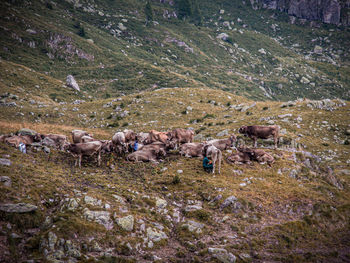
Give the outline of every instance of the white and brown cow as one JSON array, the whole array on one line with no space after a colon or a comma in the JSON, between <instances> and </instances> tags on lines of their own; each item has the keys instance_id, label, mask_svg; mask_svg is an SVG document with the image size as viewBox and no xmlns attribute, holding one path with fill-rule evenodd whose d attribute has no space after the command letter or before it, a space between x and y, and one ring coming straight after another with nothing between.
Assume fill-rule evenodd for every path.
<instances>
[{"instance_id":1,"label":"white and brown cow","mask_svg":"<svg viewBox=\"0 0 350 263\"><path fill-rule=\"evenodd\" d=\"M205 144L203 143L185 143L180 146L180 150L179 152L182 156L189 157L202 157L203 159L203 152Z\"/></svg>"},{"instance_id":2,"label":"white and brown cow","mask_svg":"<svg viewBox=\"0 0 350 263\"><path fill-rule=\"evenodd\" d=\"M165 144L169 141L169 133L167 132L159 132L155 130L152 130L149 132L148 143L151 143L159 141Z\"/></svg>"},{"instance_id":3,"label":"white and brown cow","mask_svg":"<svg viewBox=\"0 0 350 263\"><path fill-rule=\"evenodd\" d=\"M4 142L8 144L17 148L18 148L20 143L22 143L26 145L27 146L29 146L35 142L41 142L41 138L39 134L35 134L37 135L24 135L16 136L18 135L8 137L4 139Z\"/></svg>"},{"instance_id":4,"label":"white and brown cow","mask_svg":"<svg viewBox=\"0 0 350 263\"><path fill-rule=\"evenodd\" d=\"M214 175L215 171L215 167L217 162L218 162L218 173L220 174L222 159L222 154L221 150L217 148L213 145L205 145L203 150L205 155L212 160L213 168L212 172Z\"/></svg>"},{"instance_id":5,"label":"white and brown cow","mask_svg":"<svg viewBox=\"0 0 350 263\"><path fill-rule=\"evenodd\" d=\"M166 156L166 152L164 149L160 148L158 149L145 149L137 151L134 152L128 155L127 158L128 161L141 162L146 162L150 161L156 163L158 163L158 160L157 160L159 157Z\"/></svg>"},{"instance_id":6,"label":"white and brown cow","mask_svg":"<svg viewBox=\"0 0 350 263\"><path fill-rule=\"evenodd\" d=\"M234 146L234 144L237 140L236 136L233 133L229 138L225 139L215 139L208 141L207 140L207 144L209 144L213 145L217 148L222 151L230 148Z\"/></svg>"},{"instance_id":7,"label":"white and brown cow","mask_svg":"<svg viewBox=\"0 0 350 263\"><path fill-rule=\"evenodd\" d=\"M93 142L70 144L66 147L69 152L76 158L75 165L79 164L79 168L81 168L81 161L83 156L91 156L97 154L97 162L99 167L101 163L101 156L102 142L98 141L93 141Z\"/></svg>"},{"instance_id":8,"label":"white and brown cow","mask_svg":"<svg viewBox=\"0 0 350 263\"><path fill-rule=\"evenodd\" d=\"M72 139L73 143L81 143L82 141L82 137L85 136L93 137L93 135L86 132L87 131L79 130L74 130L70 133L72 134Z\"/></svg>"},{"instance_id":9,"label":"white and brown cow","mask_svg":"<svg viewBox=\"0 0 350 263\"><path fill-rule=\"evenodd\" d=\"M116 152L120 154L124 154L124 153L128 152L128 148L126 143L125 134L122 132L117 132L113 135L112 140L113 146Z\"/></svg>"},{"instance_id":10,"label":"white and brown cow","mask_svg":"<svg viewBox=\"0 0 350 263\"><path fill-rule=\"evenodd\" d=\"M191 143L193 142L194 134L195 134L193 130L189 129L188 130L180 128L176 128L168 133L169 137L171 138L168 138L176 143L175 148L176 149L180 144L181 143Z\"/></svg>"},{"instance_id":11,"label":"white and brown cow","mask_svg":"<svg viewBox=\"0 0 350 263\"><path fill-rule=\"evenodd\" d=\"M257 140L258 138L262 139L266 139L270 137L271 137L275 138L274 139L275 148L276 150L279 139L279 126L276 125L272 126L262 126L254 125L252 126L243 126L239 129L239 133L243 134L254 140L254 146L256 149L257 145Z\"/></svg>"}]
</instances>

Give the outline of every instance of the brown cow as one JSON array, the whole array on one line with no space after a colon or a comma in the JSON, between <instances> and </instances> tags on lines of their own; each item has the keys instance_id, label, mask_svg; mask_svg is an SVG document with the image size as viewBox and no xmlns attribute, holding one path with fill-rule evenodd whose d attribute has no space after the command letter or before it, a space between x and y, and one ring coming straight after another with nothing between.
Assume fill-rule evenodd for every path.
<instances>
[{"instance_id":1,"label":"brown cow","mask_svg":"<svg viewBox=\"0 0 350 263\"><path fill-rule=\"evenodd\" d=\"M100 141L102 144L101 153L109 153L113 152L114 149L113 144L111 140L100 140Z\"/></svg>"},{"instance_id":2,"label":"brown cow","mask_svg":"<svg viewBox=\"0 0 350 263\"><path fill-rule=\"evenodd\" d=\"M205 144L203 143L186 143L180 146L180 154L186 157L202 157L203 159L203 152Z\"/></svg>"},{"instance_id":3,"label":"brown cow","mask_svg":"<svg viewBox=\"0 0 350 263\"><path fill-rule=\"evenodd\" d=\"M124 129L125 141L127 143L134 142L136 140L137 136L137 135L134 131L126 129L125 131Z\"/></svg>"},{"instance_id":4,"label":"brown cow","mask_svg":"<svg viewBox=\"0 0 350 263\"><path fill-rule=\"evenodd\" d=\"M164 149L160 148L158 149L154 149L142 150L136 151L128 155L127 158L128 161L143 162L151 161L152 162L158 163L157 158L161 156L166 156L166 152Z\"/></svg>"},{"instance_id":5,"label":"brown cow","mask_svg":"<svg viewBox=\"0 0 350 263\"><path fill-rule=\"evenodd\" d=\"M0 142L4 143L6 138L11 137L11 135L1 135L0 138Z\"/></svg>"},{"instance_id":6,"label":"brown cow","mask_svg":"<svg viewBox=\"0 0 350 263\"><path fill-rule=\"evenodd\" d=\"M40 135L36 134L37 135L31 135L13 136L5 138L4 142L16 147L17 148L18 148L20 143L24 143L27 147L35 142L40 142L41 140L41 139Z\"/></svg>"},{"instance_id":7,"label":"brown cow","mask_svg":"<svg viewBox=\"0 0 350 263\"><path fill-rule=\"evenodd\" d=\"M267 138L272 136L274 139L275 148L276 150L279 139L279 126L276 125L272 126L260 126L255 125L251 126L243 126L239 129L239 133L243 134L254 140L254 146L256 149L257 145L257 140L258 138L263 139L267 139Z\"/></svg>"},{"instance_id":8,"label":"brown cow","mask_svg":"<svg viewBox=\"0 0 350 263\"><path fill-rule=\"evenodd\" d=\"M146 150L155 149L153 150L164 149L166 151L168 151L172 149L174 149L174 142L169 142L166 144L165 144L161 142L153 142L153 143L145 145L139 145L139 149L137 150Z\"/></svg>"},{"instance_id":9,"label":"brown cow","mask_svg":"<svg viewBox=\"0 0 350 263\"><path fill-rule=\"evenodd\" d=\"M80 169L81 167L81 162L82 156L91 156L95 154L97 154L97 158L98 166L100 166L101 160L101 154L102 142L98 141L93 141L93 142L70 144L66 147L67 149L73 156L77 158L75 162L75 166L76 166L78 161L79 167Z\"/></svg>"},{"instance_id":10,"label":"brown cow","mask_svg":"<svg viewBox=\"0 0 350 263\"><path fill-rule=\"evenodd\" d=\"M120 154L127 153L128 151L128 147L126 143L125 134L122 132L118 132L113 135L112 140L113 146L116 152Z\"/></svg>"},{"instance_id":11,"label":"brown cow","mask_svg":"<svg viewBox=\"0 0 350 263\"><path fill-rule=\"evenodd\" d=\"M195 134L194 131L189 129L187 130L181 128L177 128L168 133L170 138L168 139L175 141L176 145L175 146L176 149L178 147L180 143L191 143L193 142L194 134Z\"/></svg>"},{"instance_id":12,"label":"brown cow","mask_svg":"<svg viewBox=\"0 0 350 263\"><path fill-rule=\"evenodd\" d=\"M55 143L56 147L59 147L61 151L62 150L64 149L64 145L68 143L68 139L66 135L56 134L45 134L47 135L42 134L41 137L44 141L45 138L49 138L50 139Z\"/></svg>"},{"instance_id":13,"label":"brown cow","mask_svg":"<svg viewBox=\"0 0 350 263\"><path fill-rule=\"evenodd\" d=\"M215 169L215 165L217 161L218 163L218 173L220 174L221 165L222 159L222 154L221 150L217 148L213 145L205 145L203 151L207 157L211 159L213 164L213 168L212 172L214 175Z\"/></svg>"},{"instance_id":14,"label":"brown cow","mask_svg":"<svg viewBox=\"0 0 350 263\"><path fill-rule=\"evenodd\" d=\"M86 132L87 131L77 130L73 130L72 133L72 139L74 144L83 142L81 140L81 138L84 136L88 136L92 137L93 135Z\"/></svg>"},{"instance_id":15,"label":"brown cow","mask_svg":"<svg viewBox=\"0 0 350 263\"><path fill-rule=\"evenodd\" d=\"M231 162L235 164L238 163L250 163L251 160L250 155L250 154L243 152L237 151L237 153L231 154L231 155L227 157L227 161L231 163Z\"/></svg>"},{"instance_id":16,"label":"brown cow","mask_svg":"<svg viewBox=\"0 0 350 263\"><path fill-rule=\"evenodd\" d=\"M143 144L147 144L148 143L149 133L141 132L139 133L138 133L136 137L139 143Z\"/></svg>"},{"instance_id":17,"label":"brown cow","mask_svg":"<svg viewBox=\"0 0 350 263\"><path fill-rule=\"evenodd\" d=\"M242 148L241 151L250 155L250 159L254 161L256 161L260 163L264 163L266 162L271 168L271 164L273 164L275 160L274 157L265 151L261 149L254 149L246 148Z\"/></svg>"},{"instance_id":18,"label":"brown cow","mask_svg":"<svg viewBox=\"0 0 350 263\"><path fill-rule=\"evenodd\" d=\"M165 144L169 141L168 133L166 132L159 132L155 130L151 130L149 133L149 135L147 143L152 143L158 141L159 141Z\"/></svg>"},{"instance_id":19,"label":"brown cow","mask_svg":"<svg viewBox=\"0 0 350 263\"><path fill-rule=\"evenodd\" d=\"M234 144L237 140L236 136L233 134L227 139L216 139L208 141L207 143L210 144L214 145L217 148L222 151L230 148L234 146Z\"/></svg>"}]
</instances>

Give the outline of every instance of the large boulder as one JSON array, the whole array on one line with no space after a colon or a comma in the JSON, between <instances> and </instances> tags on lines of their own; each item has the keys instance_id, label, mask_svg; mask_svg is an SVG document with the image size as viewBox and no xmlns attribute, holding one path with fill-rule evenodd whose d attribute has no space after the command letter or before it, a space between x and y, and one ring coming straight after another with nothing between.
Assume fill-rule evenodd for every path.
<instances>
[{"instance_id":1,"label":"large boulder","mask_svg":"<svg viewBox=\"0 0 350 263\"><path fill-rule=\"evenodd\" d=\"M23 128L17 131L17 135L21 136L24 135L35 135L38 133L35 131L27 128Z\"/></svg>"},{"instance_id":2,"label":"large boulder","mask_svg":"<svg viewBox=\"0 0 350 263\"><path fill-rule=\"evenodd\" d=\"M0 204L0 211L6 212L9 213L26 213L35 211L39 208L36 206L31 204L25 203L18 203L16 204Z\"/></svg>"},{"instance_id":3,"label":"large boulder","mask_svg":"<svg viewBox=\"0 0 350 263\"><path fill-rule=\"evenodd\" d=\"M232 263L236 262L236 258L233 254L228 252L226 249L220 248L213 248L209 247L208 250L209 254L210 254L220 262L225 263Z\"/></svg>"},{"instance_id":4,"label":"large boulder","mask_svg":"<svg viewBox=\"0 0 350 263\"><path fill-rule=\"evenodd\" d=\"M85 208L83 212L83 217L89 221L94 221L105 226L106 229L109 230L113 228L113 223L110 218L110 213L106 211L92 211L87 208Z\"/></svg>"},{"instance_id":5,"label":"large boulder","mask_svg":"<svg viewBox=\"0 0 350 263\"><path fill-rule=\"evenodd\" d=\"M66 84L67 86L72 88L80 92L80 90L79 86L76 81L72 75L68 75L66 79Z\"/></svg>"},{"instance_id":6,"label":"large boulder","mask_svg":"<svg viewBox=\"0 0 350 263\"><path fill-rule=\"evenodd\" d=\"M128 215L128 216L120 218L118 218L117 217L116 222L123 230L128 231L132 231L134 226L134 217L132 215Z\"/></svg>"}]
</instances>

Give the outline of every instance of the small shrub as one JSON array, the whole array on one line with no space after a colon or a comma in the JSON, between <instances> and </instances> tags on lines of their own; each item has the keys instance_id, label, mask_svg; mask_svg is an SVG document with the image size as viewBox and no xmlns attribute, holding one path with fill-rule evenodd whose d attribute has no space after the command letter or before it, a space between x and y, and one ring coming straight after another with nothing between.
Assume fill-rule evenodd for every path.
<instances>
[{"instance_id":1,"label":"small shrub","mask_svg":"<svg viewBox=\"0 0 350 263\"><path fill-rule=\"evenodd\" d=\"M181 112L181 114L186 115L187 113L187 111L185 110Z\"/></svg>"},{"instance_id":2,"label":"small shrub","mask_svg":"<svg viewBox=\"0 0 350 263\"><path fill-rule=\"evenodd\" d=\"M176 184L175 185L180 183L181 180L180 179L179 175L176 175L173 177L172 184Z\"/></svg>"},{"instance_id":3,"label":"small shrub","mask_svg":"<svg viewBox=\"0 0 350 263\"><path fill-rule=\"evenodd\" d=\"M266 106L262 108L264 109L262 110L268 110L270 108Z\"/></svg>"},{"instance_id":4,"label":"small shrub","mask_svg":"<svg viewBox=\"0 0 350 263\"><path fill-rule=\"evenodd\" d=\"M226 106L228 107L232 104L230 102L227 102Z\"/></svg>"},{"instance_id":5,"label":"small shrub","mask_svg":"<svg viewBox=\"0 0 350 263\"><path fill-rule=\"evenodd\" d=\"M118 122L114 122L114 123L108 125L108 127L115 128L115 127L119 127L119 123Z\"/></svg>"},{"instance_id":6,"label":"small shrub","mask_svg":"<svg viewBox=\"0 0 350 263\"><path fill-rule=\"evenodd\" d=\"M350 143L348 139L347 138L344 142L344 145L349 145Z\"/></svg>"},{"instance_id":7,"label":"small shrub","mask_svg":"<svg viewBox=\"0 0 350 263\"><path fill-rule=\"evenodd\" d=\"M128 122L124 122L122 125L122 127L125 127L129 125Z\"/></svg>"},{"instance_id":8,"label":"small shrub","mask_svg":"<svg viewBox=\"0 0 350 263\"><path fill-rule=\"evenodd\" d=\"M215 118L215 115L213 114L206 114L203 118L203 119L210 118Z\"/></svg>"}]
</instances>

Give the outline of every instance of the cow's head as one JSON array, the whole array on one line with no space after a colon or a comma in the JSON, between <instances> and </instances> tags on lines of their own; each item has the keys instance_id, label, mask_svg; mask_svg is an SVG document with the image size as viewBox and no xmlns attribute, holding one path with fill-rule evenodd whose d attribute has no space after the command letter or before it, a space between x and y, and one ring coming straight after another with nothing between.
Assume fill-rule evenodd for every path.
<instances>
[{"instance_id":1,"label":"cow's head","mask_svg":"<svg viewBox=\"0 0 350 263\"><path fill-rule=\"evenodd\" d=\"M247 131L247 126L243 126L239 128L238 132L242 134L245 134Z\"/></svg>"},{"instance_id":2,"label":"cow's head","mask_svg":"<svg viewBox=\"0 0 350 263\"><path fill-rule=\"evenodd\" d=\"M34 142L41 142L42 138L40 134L38 133L34 135L33 134L32 138Z\"/></svg>"}]
</instances>

